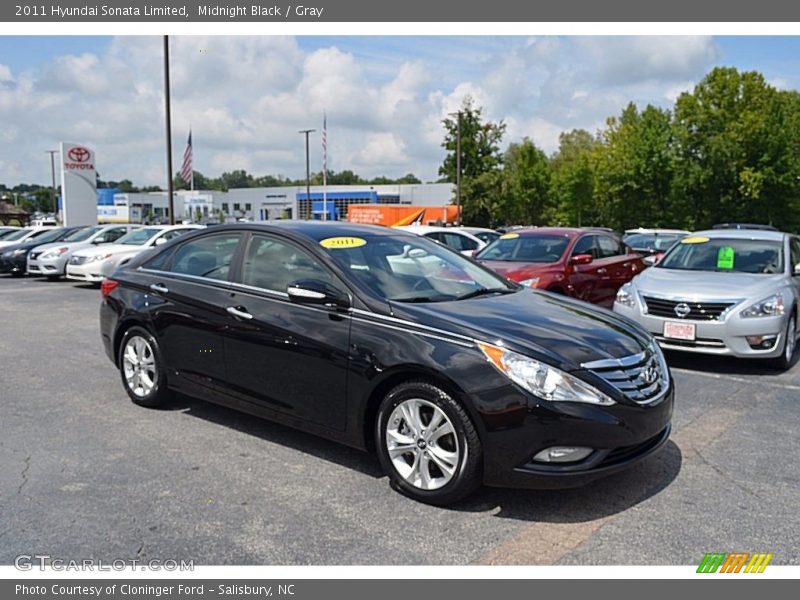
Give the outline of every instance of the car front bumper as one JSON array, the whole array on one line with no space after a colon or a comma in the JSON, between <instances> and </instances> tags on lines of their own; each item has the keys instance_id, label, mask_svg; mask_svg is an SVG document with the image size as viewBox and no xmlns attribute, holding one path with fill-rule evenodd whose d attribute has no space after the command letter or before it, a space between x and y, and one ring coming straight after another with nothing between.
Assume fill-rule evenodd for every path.
<instances>
[{"instance_id":1,"label":"car front bumper","mask_svg":"<svg viewBox=\"0 0 800 600\"><path fill-rule=\"evenodd\" d=\"M18 256L4 257L0 256L0 273L12 273L14 274L26 272L26 254L16 255Z\"/></svg>"},{"instance_id":2,"label":"car front bumper","mask_svg":"<svg viewBox=\"0 0 800 600\"><path fill-rule=\"evenodd\" d=\"M66 256L62 256L50 259L43 259L41 255L34 259L28 258L27 263L27 273L36 276L60 276L64 275L67 260Z\"/></svg>"},{"instance_id":3,"label":"car front bumper","mask_svg":"<svg viewBox=\"0 0 800 600\"><path fill-rule=\"evenodd\" d=\"M79 265L67 264L66 269L66 278L70 280L98 283L102 282L105 277L103 270L104 263L108 261L96 261Z\"/></svg>"},{"instance_id":4,"label":"car front bumper","mask_svg":"<svg viewBox=\"0 0 800 600\"><path fill-rule=\"evenodd\" d=\"M654 453L666 443L670 435L674 398L674 383L669 387L657 401L645 405L621 403L605 407L569 402L545 403L530 405L525 415L517 417L515 426L492 427L484 436L484 483L489 486L535 489L554 489L579 487L595 480L627 469ZM592 453L582 460L570 463L540 462L533 459L540 451L556 446L592 448ZM493 404L492 397L485 396L478 399L479 404L488 405ZM507 395L501 402L508 405ZM499 391L486 392L491 396Z\"/></svg>"},{"instance_id":5,"label":"car front bumper","mask_svg":"<svg viewBox=\"0 0 800 600\"><path fill-rule=\"evenodd\" d=\"M784 346L788 315L771 317L741 318L737 312L727 315L724 320L702 321L674 318L670 319L643 313L640 306L630 307L615 302L613 311L635 321L653 335L663 349L745 358L772 358L780 356ZM664 337L665 322L682 322L695 324L695 340L678 340ZM774 343L768 348L753 348L747 340L747 336L759 336L774 337Z\"/></svg>"}]
</instances>

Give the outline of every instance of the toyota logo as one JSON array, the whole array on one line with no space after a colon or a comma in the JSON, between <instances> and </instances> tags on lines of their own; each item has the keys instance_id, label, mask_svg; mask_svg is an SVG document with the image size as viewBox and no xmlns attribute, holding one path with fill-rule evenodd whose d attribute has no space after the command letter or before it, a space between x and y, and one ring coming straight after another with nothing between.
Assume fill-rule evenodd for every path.
<instances>
[{"instance_id":1,"label":"toyota logo","mask_svg":"<svg viewBox=\"0 0 800 600\"><path fill-rule=\"evenodd\" d=\"M87 149L82 147L73 147L68 150L68 155L69 159L75 162L82 163L88 162L91 156L91 152Z\"/></svg>"},{"instance_id":2,"label":"toyota logo","mask_svg":"<svg viewBox=\"0 0 800 600\"><path fill-rule=\"evenodd\" d=\"M685 318L692 311L688 304L684 303L679 303L674 307L674 311L677 316L681 318Z\"/></svg>"}]
</instances>

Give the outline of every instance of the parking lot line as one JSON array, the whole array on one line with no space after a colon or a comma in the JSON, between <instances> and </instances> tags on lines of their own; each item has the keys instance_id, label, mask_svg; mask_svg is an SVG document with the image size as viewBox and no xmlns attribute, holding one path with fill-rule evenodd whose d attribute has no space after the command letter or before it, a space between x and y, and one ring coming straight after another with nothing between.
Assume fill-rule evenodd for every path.
<instances>
[{"instance_id":1,"label":"parking lot line","mask_svg":"<svg viewBox=\"0 0 800 600\"><path fill-rule=\"evenodd\" d=\"M769 381L764 381L763 377L756 379L750 379L727 374L711 373L695 370L672 367L671 371L697 376L710 378L718 380L723 380L727 382L731 381L735 382L761 386L766 386L780 389L793 390L800 390L800 385L796 385Z\"/></svg>"}]
</instances>

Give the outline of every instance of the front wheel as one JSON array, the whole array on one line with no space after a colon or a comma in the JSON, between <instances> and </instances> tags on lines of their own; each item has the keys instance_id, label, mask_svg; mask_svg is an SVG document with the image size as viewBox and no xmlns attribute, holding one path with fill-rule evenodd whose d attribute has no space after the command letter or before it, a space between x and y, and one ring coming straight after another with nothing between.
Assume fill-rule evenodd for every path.
<instances>
[{"instance_id":1,"label":"front wheel","mask_svg":"<svg viewBox=\"0 0 800 600\"><path fill-rule=\"evenodd\" d=\"M785 338L783 351L780 357L773 359L773 364L775 368L784 371L789 369L793 365L796 347L797 332L796 331L796 319L793 313L789 319L784 338Z\"/></svg>"},{"instance_id":2,"label":"front wheel","mask_svg":"<svg viewBox=\"0 0 800 600\"><path fill-rule=\"evenodd\" d=\"M445 505L458 501L475 491L482 483L482 448L476 429L463 407L441 388L425 381L412 381L397 386L388 393L381 403L377 417L378 457L394 488L415 500L436 505Z\"/></svg>"},{"instance_id":3,"label":"front wheel","mask_svg":"<svg viewBox=\"0 0 800 600\"><path fill-rule=\"evenodd\" d=\"M146 329L136 326L127 330L120 345L118 364L124 388L133 402L139 405L152 408L163 405L168 399L168 392L164 370L162 365L159 347L155 338Z\"/></svg>"}]
</instances>

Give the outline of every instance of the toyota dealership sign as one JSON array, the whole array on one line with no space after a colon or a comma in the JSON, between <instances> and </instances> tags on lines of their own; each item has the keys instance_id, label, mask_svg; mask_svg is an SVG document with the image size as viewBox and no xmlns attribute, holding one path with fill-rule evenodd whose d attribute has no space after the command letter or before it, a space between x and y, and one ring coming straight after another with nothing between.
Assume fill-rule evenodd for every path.
<instances>
[{"instance_id":1,"label":"toyota dealership sign","mask_svg":"<svg viewBox=\"0 0 800 600\"><path fill-rule=\"evenodd\" d=\"M62 171L61 181L62 185L63 211L63 222L65 226L93 225L97 223L96 179L95 156L93 150L84 145L79 144L61 143Z\"/></svg>"}]
</instances>

